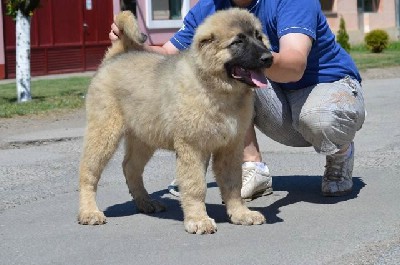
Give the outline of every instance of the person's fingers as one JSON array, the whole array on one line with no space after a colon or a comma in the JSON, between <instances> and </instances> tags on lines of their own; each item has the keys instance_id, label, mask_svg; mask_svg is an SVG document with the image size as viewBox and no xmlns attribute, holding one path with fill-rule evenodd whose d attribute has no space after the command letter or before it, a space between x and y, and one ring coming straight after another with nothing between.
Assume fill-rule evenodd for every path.
<instances>
[{"instance_id":1,"label":"person's fingers","mask_svg":"<svg viewBox=\"0 0 400 265\"><path fill-rule=\"evenodd\" d=\"M109 39L112 41L118 40L120 36L122 33L122 32L117 26L115 23L112 23L111 26L111 31L109 33Z\"/></svg>"},{"instance_id":2,"label":"person's fingers","mask_svg":"<svg viewBox=\"0 0 400 265\"><path fill-rule=\"evenodd\" d=\"M120 32L120 30L115 23L112 23L111 26L111 31L113 31L115 35L119 36Z\"/></svg>"},{"instance_id":3,"label":"person's fingers","mask_svg":"<svg viewBox=\"0 0 400 265\"><path fill-rule=\"evenodd\" d=\"M116 35L115 34L112 30L109 32L109 38L111 41L115 41L119 39L120 38Z\"/></svg>"}]
</instances>

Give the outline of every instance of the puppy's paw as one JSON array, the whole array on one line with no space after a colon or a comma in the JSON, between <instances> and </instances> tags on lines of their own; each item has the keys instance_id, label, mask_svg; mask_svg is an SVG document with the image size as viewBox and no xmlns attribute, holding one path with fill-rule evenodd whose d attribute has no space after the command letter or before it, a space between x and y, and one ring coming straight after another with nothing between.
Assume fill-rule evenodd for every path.
<instances>
[{"instance_id":1,"label":"puppy's paw","mask_svg":"<svg viewBox=\"0 0 400 265\"><path fill-rule=\"evenodd\" d=\"M246 225L257 225L265 223L266 221L265 217L259 212L255 211L245 210L243 211L238 211L234 213L230 216L230 219L233 224Z\"/></svg>"},{"instance_id":2,"label":"puppy's paw","mask_svg":"<svg viewBox=\"0 0 400 265\"><path fill-rule=\"evenodd\" d=\"M147 198L145 199L135 199L135 202L137 207L139 211L140 212L148 214L151 213L161 212L166 210L166 207L160 202L156 200L152 200L152 199Z\"/></svg>"},{"instance_id":3,"label":"puppy's paw","mask_svg":"<svg viewBox=\"0 0 400 265\"><path fill-rule=\"evenodd\" d=\"M214 220L214 219L208 217L205 217L201 218L188 218L184 220L184 223L185 229L188 233L195 234L212 234L216 232L217 230L217 226Z\"/></svg>"},{"instance_id":4,"label":"puppy's paw","mask_svg":"<svg viewBox=\"0 0 400 265\"><path fill-rule=\"evenodd\" d=\"M78 223L84 225L96 225L105 224L106 222L106 218L103 212L97 210L95 211L80 211L78 218Z\"/></svg>"}]
</instances>

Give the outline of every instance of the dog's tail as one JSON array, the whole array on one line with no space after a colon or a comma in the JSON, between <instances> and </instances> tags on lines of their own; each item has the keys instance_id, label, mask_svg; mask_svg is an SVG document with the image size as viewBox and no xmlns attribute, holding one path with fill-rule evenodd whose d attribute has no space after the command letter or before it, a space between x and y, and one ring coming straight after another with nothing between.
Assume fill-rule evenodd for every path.
<instances>
[{"instance_id":1,"label":"dog's tail","mask_svg":"<svg viewBox=\"0 0 400 265\"><path fill-rule=\"evenodd\" d=\"M105 55L104 60L106 60L118 54L125 52L129 50L143 50L143 45L147 39L147 35L139 31L139 27L137 21L132 12L128 11L122 11L117 15L115 19L115 23L117 26L123 33L119 39L113 42L111 47L108 50Z\"/></svg>"}]
</instances>

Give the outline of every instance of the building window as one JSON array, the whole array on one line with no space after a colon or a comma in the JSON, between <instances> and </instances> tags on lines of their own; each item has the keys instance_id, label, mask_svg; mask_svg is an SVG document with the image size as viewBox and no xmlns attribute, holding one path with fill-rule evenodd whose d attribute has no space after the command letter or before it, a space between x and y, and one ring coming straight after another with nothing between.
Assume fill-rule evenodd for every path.
<instances>
[{"instance_id":1,"label":"building window","mask_svg":"<svg viewBox=\"0 0 400 265\"><path fill-rule=\"evenodd\" d=\"M333 8L334 0L320 0L321 7L324 12L328 12L328 13L333 11Z\"/></svg>"},{"instance_id":2,"label":"building window","mask_svg":"<svg viewBox=\"0 0 400 265\"><path fill-rule=\"evenodd\" d=\"M364 12L377 12L379 7L380 1L381 0L358 0L357 3L358 10Z\"/></svg>"},{"instance_id":3,"label":"building window","mask_svg":"<svg viewBox=\"0 0 400 265\"><path fill-rule=\"evenodd\" d=\"M151 29L160 28L180 28L182 25L183 19L186 14L190 8L190 0L146 0L146 26Z\"/></svg>"}]
</instances>

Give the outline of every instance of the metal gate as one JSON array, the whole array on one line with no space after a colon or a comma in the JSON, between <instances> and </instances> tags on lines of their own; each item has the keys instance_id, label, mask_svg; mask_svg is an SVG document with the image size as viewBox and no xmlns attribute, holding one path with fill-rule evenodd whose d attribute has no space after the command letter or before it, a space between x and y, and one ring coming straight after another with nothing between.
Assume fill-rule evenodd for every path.
<instances>
[{"instance_id":1,"label":"metal gate","mask_svg":"<svg viewBox=\"0 0 400 265\"><path fill-rule=\"evenodd\" d=\"M108 37L108 33L113 19L113 0L70 0L66 1L56 0L48 0L46 1L41 1L41 7L35 11L31 23L31 70L32 76L59 73L75 72L93 70L97 68L105 51L110 44ZM10 17L4 16L6 78L11 78L15 77L15 23Z\"/></svg>"}]
</instances>

